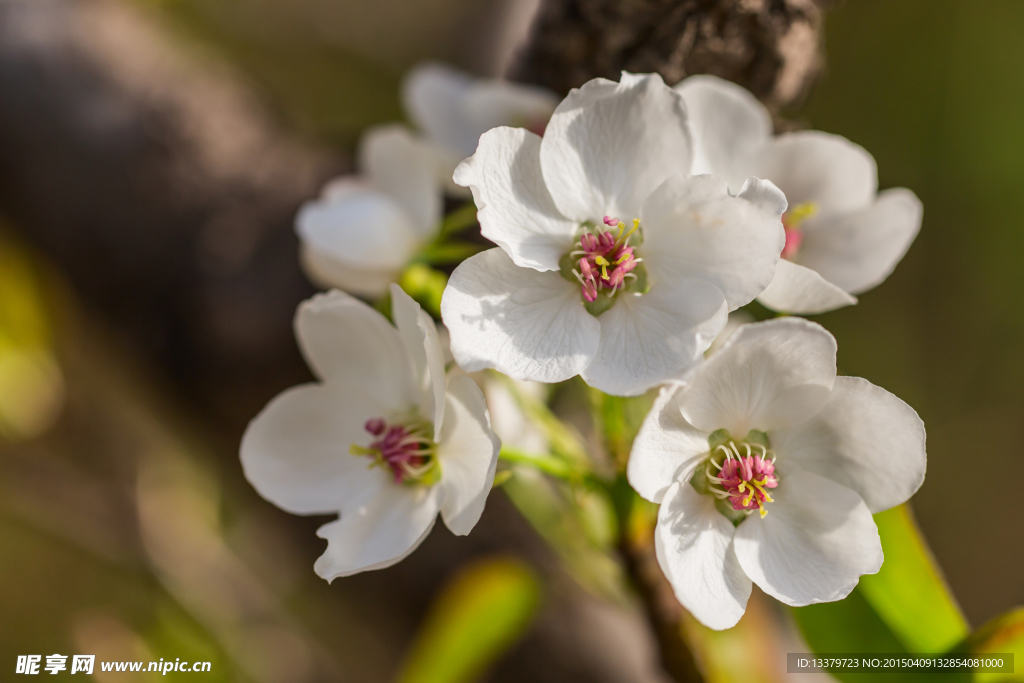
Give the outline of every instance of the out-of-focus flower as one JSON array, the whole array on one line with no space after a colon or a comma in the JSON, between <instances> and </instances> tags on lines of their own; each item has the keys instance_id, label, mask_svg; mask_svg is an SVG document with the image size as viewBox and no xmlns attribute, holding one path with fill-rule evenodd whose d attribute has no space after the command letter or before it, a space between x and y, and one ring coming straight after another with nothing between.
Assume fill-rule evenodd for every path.
<instances>
[{"instance_id":1,"label":"out-of-focus flower","mask_svg":"<svg viewBox=\"0 0 1024 683\"><path fill-rule=\"evenodd\" d=\"M483 373L480 382L487 402L493 428L505 447L509 447L532 453L547 453L549 444L544 434L527 416L519 404L517 396L506 385L504 381L491 373ZM534 382L523 382L512 380L515 393L536 401L542 401L547 392L547 386Z\"/></svg>"},{"instance_id":2,"label":"out-of-focus flower","mask_svg":"<svg viewBox=\"0 0 1024 683\"><path fill-rule=\"evenodd\" d=\"M472 379L456 370L445 376L443 354L434 322L396 285L390 286L396 329L377 311L338 290L317 296L301 305L296 315L296 334L305 358L320 381L295 387L276 397L250 424L241 443L241 460L246 477L263 497L292 514L340 513L340 518L319 528L318 535L328 540L327 550L315 563L316 573L327 580L392 565L411 553L429 533L439 512L453 534L467 535L479 519L493 481L500 443L490 428L484 396Z\"/></svg>"},{"instance_id":3,"label":"out-of-focus flower","mask_svg":"<svg viewBox=\"0 0 1024 683\"><path fill-rule=\"evenodd\" d=\"M296 226L301 242L301 259L309 277L324 287L337 287L356 294L374 297L384 294L419 250L435 236L442 214L443 190L436 176L434 155L428 146L402 127L390 125L369 130L361 142L357 157L361 175L338 178L325 187L320 199L306 203L297 215Z\"/></svg>"},{"instance_id":4,"label":"out-of-focus flower","mask_svg":"<svg viewBox=\"0 0 1024 683\"><path fill-rule=\"evenodd\" d=\"M522 127L541 135L559 100L557 95L547 89L495 79L479 79L439 63L424 63L410 70L402 85L403 105L410 119L423 132L435 157L437 172L449 191L459 195L467 194L466 189L452 183L452 173L460 161L473 154L481 135L490 129L501 126Z\"/></svg>"},{"instance_id":5,"label":"out-of-focus flower","mask_svg":"<svg viewBox=\"0 0 1024 683\"><path fill-rule=\"evenodd\" d=\"M798 314L816 314L857 302L854 296L881 284L903 257L920 228L923 206L912 191L900 187L877 193L877 170L874 158L861 147L841 137L816 131L798 131L773 137L770 113L743 87L712 76L691 76L676 86L686 103L694 139L693 173L710 173L725 179L735 192L749 175L770 180L785 193L789 208L783 219L786 229L786 242L774 281L757 299L771 309Z\"/></svg>"},{"instance_id":6,"label":"out-of-focus flower","mask_svg":"<svg viewBox=\"0 0 1024 683\"><path fill-rule=\"evenodd\" d=\"M821 326L801 319L791 318L741 326L723 347L694 372L688 385L664 388L635 441L627 471L629 482L643 497L661 505L655 534L657 557L680 602L707 626L717 629L732 627L744 613L753 583L782 602L796 606L842 599L855 587L861 575L878 572L884 556L872 514L906 501L923 483L926 464L924 425L914 410L898 398L860 378L836 376L836 340Z\"/></svg>"},{"instance_id":7,"label":"out-of-focus flower","mask_svg":"<svg viewBox=\"0 0 1024 683\"><path fill-rule=\"evenodd\" d=\"M578 374L590 385L611 394L634 395L688 370L725 325L727 312L751 301L770 283L785 240L780 217L786 206L782 193L770 183L751 178L734 198L723 180L709 176L689 177L691 147L683 100L656 75L623 74L620 83L596 78L568 95L553 114L542 138L524 129L497 128L482 135L476 154L457 167L455 181L472 189L483 234L500 246L465 260L450 277L441 305L456 360L467 372L492 367L516 379L556 383Z\"/></svg>"}]
</instances>

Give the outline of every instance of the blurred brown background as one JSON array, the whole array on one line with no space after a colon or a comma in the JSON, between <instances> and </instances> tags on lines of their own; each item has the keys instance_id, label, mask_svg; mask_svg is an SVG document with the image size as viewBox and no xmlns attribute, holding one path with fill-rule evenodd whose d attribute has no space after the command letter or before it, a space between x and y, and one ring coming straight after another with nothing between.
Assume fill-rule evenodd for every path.
<instances>
[{"instance_id":1,"label":"blurred brown background","mask_svg":"<svg viewBox=\"0 0 1024 683\"><path fill-rule=\"evenodd\" d=\"M402 118L396 90L403 70L425 58L440 58L481 74L499 74L527 29L532 5L510 0L0 0L0 287L5 292L0 343L19 352L19 364L0 367L0 614L0 667L22 654L105 652L110 660L179 657L214 661L212 680L389 680L435 592L466 559L502 551L529 558L545 580L545 604L535 628L495 669L491 681L656 681L649 637L636 613L580 589L502 495L493 496L480 527L463 540L438 527L421 550L394 568L325 584L312 574L320 520L293 518L258 499L241 476L235 448L245 423L276 392L307 377L289 329L295 304L314 291L299 272L291 220L296 207L330 177L347 169L352 146L365 125ZM972 625L1024 602L1024 522L1019 481L1019 418L1024 411L1024 231L1016 204L1024 179L1024 5L1017 0L857 0L826 15L827 74L795 119L862 143L878 160L881 187L909 186L926 204L922 233L893 276L858 305L820 318L840 341L840 372L867 377L915 406L929 429L929 474L913 508ZM63 394L60 411L50 428L47 414Z\"/></svg>"}]
</instances>

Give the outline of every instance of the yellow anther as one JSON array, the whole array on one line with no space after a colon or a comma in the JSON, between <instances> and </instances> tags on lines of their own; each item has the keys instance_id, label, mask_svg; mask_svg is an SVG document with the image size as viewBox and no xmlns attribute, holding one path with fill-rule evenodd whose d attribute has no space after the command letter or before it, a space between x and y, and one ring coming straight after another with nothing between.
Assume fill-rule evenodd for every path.
<instances>
[{"instance_id":1,"label":"yellow anther","mask_svg":"<svg viewBox=\"0 0 1024 683\"><path fill-rule=\"evenodd\" d=\"M764 507L762 502L758 500L758 505L760 513L760 517L763 519L766 515L767 511ZM770 499L769 502L771 502Z\"/></svg>"},{"instance_id":2,"label":"yellow anther","mask_svg":"<svg viewBox=\"0 0 1024 683\"><path fill-rule=\"evenodd\" d=\"M595 257L595 261L597 265L605 266L609 265L609 261L602 256L600 255L599 255Z\"/></svg>"},{"instance_id":3,"label":"yellow anther","mask_svg":"<svg viewBox=\"0 0 1024 683\"><path fill-rule=\"evenodd\" d=\"M785 212L785 219L784 223L787 228L796 228L804 221L816 214L818 210L818 205L814 202L805 202L794 206Z\"/></svg>"}]
</instances>

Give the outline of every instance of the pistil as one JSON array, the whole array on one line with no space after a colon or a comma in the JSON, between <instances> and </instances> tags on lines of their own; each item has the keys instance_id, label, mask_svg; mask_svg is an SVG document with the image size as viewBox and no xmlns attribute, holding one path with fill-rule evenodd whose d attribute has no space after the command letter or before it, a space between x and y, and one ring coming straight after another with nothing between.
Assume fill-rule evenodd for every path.
<instances>
[{"instance_id":1,"label":"pistil","mask_svg":"<svg viewBox=\"0 0 1024 683\"><path fill-rule=\"evenodd\" d=\"M761 443L741 442L739 446L731 440L727 443L717 445L712 453L705 470L705 474L709 482L708 491L720 499L729 501L733 510L741 511L759 510L762 519L768 514L763 504L774 502L767 490L778 487L778 479L775 473L775 455Z\"/></svg>"},{"instance_id":2,"label":"pistil","mask_svg":"<svg viewBox=\"0 0 1024 683\"><path fill-rule=\"evenodd\" d=\"M632 272L642 260L635 257L633 247L628 246L629 239L639 228L639 219L634 219L632 228L626 233L624 222L606 215L603 220L606 226L619 228L617 234L607 231L595 233L587 232L580 237L580 249L572 252L571 256L575 257L579 256L578 269L574 269L573 273L580 283L583 297L589 303L595 301L601 292L605 292L608 297L614 297L617 292L625 287L628 280L635 280L637 276Z\"/></svg>"},{"instance_id":3,"label":"pistil","mask_svg":"<svg viewBox=\"0 0 1024 683\"><path fill-rule=\"evenodd\" d=\"M384 466L390 469L393 478L396 483L410 484L417 483L431 484L436 480L438 473L436 465L436 445L432 439L432 427L428 422L412 419L389 424L382 418L372 418L365 423L364 428L367 432L376 437L367 448L353 443L350 448L351 455L368 456L372 459L371 466Z\"/></svg>"},{"instance_id":4,"label":"pistil","mask_svg":"<svg viewBox=\"0 0 1024 683\"><path fill-rule=\"evenodd\" d=\"M788 260L793 260L799 252L804 236L801 224L816 213L818 209L817 204L813 202L806 202L794 206L785 212L781 218L785 232L785 245L781 253L781 257Z\"/></svg>"}]
</instances>

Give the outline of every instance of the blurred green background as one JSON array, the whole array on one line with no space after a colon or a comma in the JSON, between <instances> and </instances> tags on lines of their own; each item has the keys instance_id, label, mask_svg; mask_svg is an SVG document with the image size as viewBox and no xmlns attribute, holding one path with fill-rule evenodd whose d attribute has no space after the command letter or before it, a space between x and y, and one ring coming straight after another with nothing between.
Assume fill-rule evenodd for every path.
<instances>
[{"instance_id":1,"label":"blurred green background","mask_svg":"<svg viewBox=\"0 0 1024 683\"><path fill-rule=\"evenodd\" d=\"M465 541L438 529L420 551L395 568L325 584L311 573L322 544L312 534L320 520L295 519L260 501L241 478L235 451L245 417L303 373L292 368L234 399L215 401L195 388L210 378L183 373L180 357L150 350L119 310L110 311L74 268L75 258L105 263L93 253L61 254L39 232L12 178L30 171L0 160L6 184L0 194L3 311L0 334L7 365L0 366L0 667L24 653L103 651L110 658L186 657L214 661L213 681L389 680L398 670L433 599L465 560L498 552L528 559L543 583L541 612L525 639L489 669L491 680L657 681L649 639L636 612L590 596L569 577L502 496L495 496L479 529ZM819 318L838 338L840 371L882 385L918 409L928 428L929 476L913 503L917 518L968 618L974 627L1024 601L1024 500L1021 473L1024 385L1024 221L1017 207L1024 180L1024 6L1019 0L850 0L826 16L827 73L804 107L789 114L812 127L846 136L869 150L878 162L881 187L909 186L926 205L922 232L893 277L854 306ZM365 125L402 118L397 89L403 70L425 58L443 59L481 74L499 73L524 33L532 6L516 0L114 0L152 19L190 59L227 64L283 130L344 160ZM0 34L0 80L13 98L32 89L6 45L49 38L37 22L10 23ZM703 636L724 662L746 641ZM538 595L513 562L509 566L529 602ZM744 623L755 632L772 608L760 605ZM247 373L273 375L256 357L244 361ZM776 649L796 649L791 633L775 637ZM0 157L21 142L0 135ZM116 141L103 140L99 155L120 153ZM25 0L2 0L0 11L14 13ZM32 167L64 181L63 167ZM88 219L71 215L70 225L87 230ZM275 323L288 344L288 316ZM757 680L783 680L784 674L763 674Z\"/></svg>"}]
</instances>

